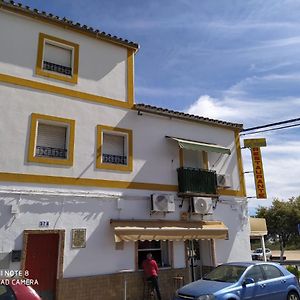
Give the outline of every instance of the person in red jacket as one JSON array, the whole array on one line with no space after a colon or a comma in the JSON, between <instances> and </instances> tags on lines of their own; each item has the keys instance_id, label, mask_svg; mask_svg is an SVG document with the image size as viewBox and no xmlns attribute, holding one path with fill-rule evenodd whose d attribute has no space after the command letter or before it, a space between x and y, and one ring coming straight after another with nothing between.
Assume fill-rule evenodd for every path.
<instances>
[{"instance_id":1,"label":"person in red jacket","mask_svg":"<svg viewBox=\"0 0 300 300\"><path fill-rule=\"evenodd\" d=\"M156 261L152 258L152 254L150 253L147 254L147 260L146 258L143 262L143 268L146 279L146 280L151 282L153 286L156 291L158 299L161 300L161 297L158 282L158 267Z\"/></svg>"}]
</instances>

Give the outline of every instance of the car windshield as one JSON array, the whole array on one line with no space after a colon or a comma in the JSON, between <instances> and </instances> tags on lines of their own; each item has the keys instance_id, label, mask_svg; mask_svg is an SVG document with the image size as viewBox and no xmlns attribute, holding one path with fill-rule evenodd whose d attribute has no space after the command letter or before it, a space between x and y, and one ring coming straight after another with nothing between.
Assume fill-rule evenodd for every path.
<instances>
[{"instance_id":1,"label":"car windshield","mask_svg":"<svg viewBox=\"0 0 300 300\"><path fill-rule=\"evenodd\" d=\"M258 253L262 253L262 249L256 249L256 251L254 252Z\"/></svg>"},{"instance_id":2,"label":"car windshield","mask_svg":"<svg viewBox=\"0 0 300 300\"><path fill-rule=\"evenodd\" d=\"M217 281L224 282L228 282L232 283L237 282L246 269L247 268L246 266L234 265L220 265L211 272L206 275L203 279L206 280Z\"/></svg>"}]
</instances>

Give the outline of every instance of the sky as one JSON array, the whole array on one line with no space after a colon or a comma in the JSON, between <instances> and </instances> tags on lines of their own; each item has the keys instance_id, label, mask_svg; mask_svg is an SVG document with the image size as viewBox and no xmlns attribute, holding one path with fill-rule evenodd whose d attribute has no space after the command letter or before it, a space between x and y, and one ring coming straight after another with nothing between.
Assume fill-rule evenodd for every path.
<instances>
[{"instance_id":1,"label":"sky","mask_svg":"<svg viewBox=\"0 0 300 300\"><path fill-rule=\"evenodd\" d=\"M50 0L22 0L23 4L49 12L138 43L141 47L135 58L135 81L136 103L145 103L202 116L233 122L243 123L245 128L300 117L300 1L296 0L146 0ZM256 206L269 206L274 198L285 199L299 196L300 162L299 140L300 126L292 129L287 129L246 136L248 138L266 137L268 146L262 149L268 200L248 199L250 214L255 213ZM253 174L246 174L247 197L255 196ZM245 148L242 152L245 171L251 171L252 167L249 150Z\"/></svg>"}]
</instances>

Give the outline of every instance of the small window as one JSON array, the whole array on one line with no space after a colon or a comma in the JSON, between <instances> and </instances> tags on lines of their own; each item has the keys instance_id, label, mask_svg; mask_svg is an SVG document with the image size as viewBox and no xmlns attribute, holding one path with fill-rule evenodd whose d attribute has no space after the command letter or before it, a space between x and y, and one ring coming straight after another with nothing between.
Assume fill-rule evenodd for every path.
<instances>
[{"instance_id":1,"label":"small window","mask_svg":"<svg viewBox=\"0 0 300 300\"><path fill-rule=\"evenodd\" d=\"M127 129L118 128L114 128L106 126L99 125L97 129L98 138L97 147L97 167L99 168L115 170L128 171L132 171L132 131Z\"/></svg>"},{"instance_id":2,"label":"small window","mask_svg":"<svg viewBox=\"0 0 300 300\"><path fill-rule=\"evenodd\" d=\"M262 265L262 268L265 274L266 278L266 279L270 279L277 278L283 276L282 272L276 267L271 265Z\"/></svg>"},{"instance_id":3,"label":"small window","mask_svg":"<svg viewBox=\"0 0 300 300\"><path fill-rule=\"evenodd\" d=\"M148 253L152 253L153 259L155 259L157 263L159 268L165 267L169 267L171 266L169 249L169 242L167 241L157 241L151 240L153 241L138 241L138 254L137 252L138 260L138 269L142 269L142 264L143 262L146 258Z\"/></svg>"},{"instance_id":4,"label":"small window","mask_svg":"<svg viewBox=\"0 0 300 300\"><path fill-rule=\"evenodd\" d=\"M48 77L73 83L77 83L78 75L79 45L74 43L44 34L40 32L39 39L38 52L36 72L39 75Z\"/></svg>"},{"instance_id":5,"label":"small window","mask_svg":"<svg viewBox=\"0 0 300 300\"><path fill-rule=\"evenodd\" d=\"M74 131L75 121L56 117L36 114L32 114L31 121L31 126L28 161L32 162L56 164L73 165L74 136Z\"/></svg>"}]
</instances>

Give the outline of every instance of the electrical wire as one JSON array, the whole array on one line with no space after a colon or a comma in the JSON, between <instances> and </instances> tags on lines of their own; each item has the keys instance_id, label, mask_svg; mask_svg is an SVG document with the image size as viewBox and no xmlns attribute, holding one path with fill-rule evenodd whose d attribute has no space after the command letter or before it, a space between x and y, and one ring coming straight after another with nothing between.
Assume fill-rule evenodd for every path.
<instances>
[{"instance_id":1,"label":"electrical wire","mask_svg":"<svg viewBox=\"0 0 300 300\"><path fill-rule=\"evenodd\" d=\"M267 124L254 127L243 129L242 132L250 131L263 128L270 127L271 127L284 124L291 123L295 122L300 121L300 118L296 118L294 119L290 119L278 122L272 123Z\"/></svg>"},{"instance_id":2,"label":"electrical wire","mask_svg":"<svg viewBox=\"0 0 300 300\"><path fill-rule=\"evenodd\" d=\"M255 134L263 132L273 131L277 130L290 128L295 127L296 127L300 126L300 122L299 124L295 124L291 125L283 126L275 128L268 129L264 130L254 131L256 132L245 133L241 133L240 136Z\"/></svg>"}]
</instances>

